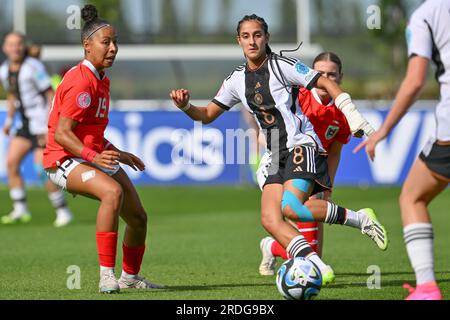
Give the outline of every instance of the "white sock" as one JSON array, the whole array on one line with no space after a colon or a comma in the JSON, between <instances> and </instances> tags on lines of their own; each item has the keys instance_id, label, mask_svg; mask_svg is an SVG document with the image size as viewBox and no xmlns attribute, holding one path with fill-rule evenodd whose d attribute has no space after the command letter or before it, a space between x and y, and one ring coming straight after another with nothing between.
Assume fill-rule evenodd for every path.
<instances>
[{"instance_id":1,"label":"white sock","mask_svg":"<svg viewBox=\"0 0 450 320\"><path fill-rule=\"evenodd\" d=\"M18 213L28 213L28 210L26 202L26 194L24 189L22 188L14 188L10 190L10 197L13 202L14 211Z\"/></svg>"},{"instance_id":2,"label":"white sock","mask_svg":"<svg viewBox=\"0 0 450 320\"><path fill-rule=\"evenodd\" d=\"M356 228L361 229L361 226L364 215L358 212L353 211L348 209L346 209L346 219L344 223L344 225L349 226Z\"/></svg>"},{"instance_id":3,"label":"white sock","mask_svg":"<svg viewBox=\"0 0 450 320\"><path fill-rule=\"evenodd\" d=\"M65 200L64 193L61 191L57 191L48 194L49 199L55 209L64 208L68 205L67 204Z\"/></svg>"},{"instance_id":4,"label":"white sock","mask_svg":"<svg viewBox=\"0 0 450 320\"><path fill-rule=\"evenodd\" d=\"M429 282L435 281L433 247L433 231L431 223L414 223L405 226L403 230L404 234L404 239L408 255L416 276L416 285L418 285Z\"/></svg>"},{"instance_id":5,"label":"white sock","mask_svg":"<svg viewBox=\"0 0 450 320\"><path fill-rule=\"evenodd\" d=\"M64 207L56 209L57 218L58 217L65 217L69 218L72 217L72 214L70 210L66 207Z\"/></svg>"},{"instance_id":6,"label":"white sock","mask_svg":"<svg viewBox=\"0 0 450 320\"><path fill-rule=\"evenodd\" d=\"M133 279L137 276L135 275L129 274L127 273L123 270L122 271L121 277L131 279Z\"/></svg>"},{"instance_id":7,"label":"white sock","mask_svg":"<svg viewBox=\"0 0 450 320\"><path fill-rule=\"evenodd\" d=\"M111 271L109 272L115 273L115 271L114 267L105 267L100 265L100 273L106 272L107 271Z\"/></svg>"},{"instance_id":8,"label":"white sock","mask_svg":"<svg viewBox=\"0 0 450 320\"><path fill-rule=\"evenodd\" d=\"M286 248L286 253L287 251L288 256L293 257L305 257L309 255L314 252L313 250L306 240L303 235L299 234L299 235L293 238Z\"/></svg>"}]
</instances>

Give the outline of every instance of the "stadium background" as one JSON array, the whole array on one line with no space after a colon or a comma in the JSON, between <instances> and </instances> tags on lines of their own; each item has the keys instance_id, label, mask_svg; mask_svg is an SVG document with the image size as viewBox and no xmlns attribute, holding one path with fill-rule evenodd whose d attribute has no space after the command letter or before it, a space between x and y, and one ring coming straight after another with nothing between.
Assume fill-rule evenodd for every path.
<instances>
[{"instance_id":1,"label":"stadium background","mask_svg":"<svg viewBox=\"0 0 450 320\"><path fill-rule=\"evenodd\" d=\"M322 50L334 51L342 57L345 75L343 87L357 99L356 104L377 128L390 106L404 73L406 62L404 30L408 16L421 1L417 0L171 0L88 1L97 5L102 16L119 28L119 55L114 67L108 72L112 80L111 120L108 136L112 142L141 156L147 164L146 172L139 174L129 173L137 185L150 215L152 250L145 258L143 270L159 281L173 286L159 295L151 294L120 296L126 299L279 299L272 279L257 277L259 258L258 243L264 233L259 223L259 191L253 186L249 164L225 163L225 150L232 150L236 155L243 151L227 139L227 129L246 128L238 108L226 114L213 124L200 127L176 110L167 99L171 88L188 87L196 100L207 101L214 96L222 81L235 66L242 63L242 54L235 41L235 26L244 14L256 13L266 18L270 28L272 45L275 50L295 48L300 41L305 42L298 52L290 53L310 64L314 56ZM320 298L345 299L399 299L404 295L400 282L413 279L402 241L397 196L408 169L434 127L433 108L439 93L430 67L429 81L418 102L386 141L379 146L376 162L369 163L364 152L354 155L352 150L359 140L354 138L345 148L336 180L335 200L351 207L375 206L390 231L393 245L384 257L355 233L337 231L326 226L325 258L337 271L338 282L331 290L321 293ZM28 183L33 185L29 195L30 208L36 215L29 226L0 227L0 258L2 262L0 276L0 299L95 298L96 267L93 234L95 203L82 199L69 199L77 220L64 231L55 230L51 225L53 214L33 170L31 159L27 159L23 171ZM72 0L0 0L0 35L14 28L24 31L32 42L42 46L42 57L52 75L57 74L83 58L79 43L80 30L67 28L72 16L85 2ZM438 277L443 283L444 296L449 289L448 254L446 248L448 225L445 215L450 205L448 189L432 207L437 221L436 244ZM3 215L11 206L6 189L5 155L8 139L0 134L0 210ZM185 129L188 152L182 156L195 164L173 163L173 130ZM66 289L66 267L72 264L80 265L84 273L81 292ZM366 290L367 267L372 264L380 266L383 272L383 290ZM374 4L380 8L381 29L367 28ZM0 124L5 119L5 94L0 87ZM219 250L223 254L212 261L208 258ZM235 275L237 266L228 261L239 261L239 278ZM356 252L361 261L357 262L348 252ZM184 265L183 275L179 275L176 267ZM339 242L348 245L344 253ZM10 281L21 276L23 281Z\"/></svg>"}]
</instances>

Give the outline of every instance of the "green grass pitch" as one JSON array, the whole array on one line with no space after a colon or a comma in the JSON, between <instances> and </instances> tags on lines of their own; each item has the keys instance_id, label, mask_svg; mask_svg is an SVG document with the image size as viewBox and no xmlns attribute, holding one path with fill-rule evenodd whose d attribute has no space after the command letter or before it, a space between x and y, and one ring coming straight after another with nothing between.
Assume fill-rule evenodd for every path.
<instances>
[{"instance_id":1,"label":"green grass pitch","mask_svg":"<svg viewBox=\"0 0 450 320\"><path fill-rule=\"evenodd\" d=\"M262 277L257 273L260 260L259 240L266 235L260 223L259 205L260 191L252 187L149 187L138 189L149 215L149 229L146 254L144 258L141 274L155 282L165 284L169 287L163 290L139 290L123 292L118 295L101 295L97 293L98 279L98 270L95 239L96 202L82 197L68 200L77 218L71 226L56 230L52 225L54 214L44 191L37 189L30 190L28 196L30 208L34 215L32 222L26 225L0 226L0 299L162 299L179 300L210 299L281 299L275 285L275 277ZM397 200L400 188L337 188L333 196L336 203L351 208L373 207L388 230L391 242L387 252L382 252L367 238L354 229L338 226L326 226L325 233L324 261L333 266L337 276L335 284L321 290L318 299L403 299L407 291L401 287L404 282L415 283L402 238L402 231ZM450 190L446 190L430 207L434 224L436 269L437 277L445 299L450 298L450 211ZM81 289L67 289L68 276L67 268L73 265L79 266ZM381 289L368 289L367 282L373 283L369 266L378 266L381 272ZM0 190L1 214L7 214L11 207L7 190L3 186ZM119 240L117 266L117 275L121 269L121 248ZM121 221L120 238L123 234L124 221Z\"/></svg>"}]
</instances>

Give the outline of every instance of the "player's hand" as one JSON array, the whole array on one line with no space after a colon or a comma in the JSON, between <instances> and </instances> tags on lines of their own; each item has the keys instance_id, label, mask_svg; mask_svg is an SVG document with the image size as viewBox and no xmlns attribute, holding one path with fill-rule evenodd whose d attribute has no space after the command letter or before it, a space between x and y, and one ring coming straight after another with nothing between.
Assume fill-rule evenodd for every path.
<instances>
[{"instance_id":1,"label":"player's hand","mask_svg":"<svg viewBox=\"0 0 450 320\"><path fill-rule=\"evenodd\" d=\"M118 164L119 164L120 154L119 152L111 150L105 150L101 153L99 153L93 158L92 163L102 168L109 170L114 170L116 169Z\"/></svg>"},{"instance_id":2,"label":"player's hand","mask_svg":"<svg viewBox=\"0 0 450 320\"><path fill-rule=\"evenodd\" d=\"M7 136L11 135L10 134L10 130L11 132L12 125L5 124L3 128L3 133Z\"/></svg>"},{"instance_id":3,"label":"player's hand","mask_svg":"<svg viewBox=\"0 0 450 320\"><path fill-rule=\"evenodd\" d=\"M133 154L127 152L121 151L120 154L119 162L120 162L131 167L134 171L144 171L145 169L145 165L140 158L139 158Z\"/></svg>"},{"instance_id":4,"label":"player's hand","mask_svg":"<svg viewBox=\"0 0 450 320\"><path fill-rule=\"evenodd\" d=\"M374 161L375 155L375 149L377 144L386 137L386 134L380 130L378 130L372 134L364 141L359 144L353 151L353 153L357 153L358 152L363 148L365 147L367 155L371 161Z\"/></svg>"},{"instance_id":5,"label":"player's hand","mask_svg":"<svg viewBox=\"0 0 450 320\"><path fill-rule=\"evenodd\" d=\"M188 90L184 89L178 89L176 90L172 90L170 94L170 96L175 105L180 109L181 109L185 108L188 104L190 99L190 95Z\"/></svg>"}]
</instances>

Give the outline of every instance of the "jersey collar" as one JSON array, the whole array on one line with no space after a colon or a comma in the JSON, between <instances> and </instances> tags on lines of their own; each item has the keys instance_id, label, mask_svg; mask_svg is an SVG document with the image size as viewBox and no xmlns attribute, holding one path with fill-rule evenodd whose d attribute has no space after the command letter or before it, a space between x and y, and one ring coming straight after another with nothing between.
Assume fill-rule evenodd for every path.
<instances>
[{"instance_id":1,"label":"jersey collar","mask_svg":"<svg viewBox=\"0 0 450 320\"><path fill-rule=\"evenodd\" d=\"M323 103L315 88L312 88L311 91L313 95L313 96L318 103L322 105L323 105ZM332 98L329 103L325 106L329 107L333 105L334 104L334 100Z\"/></svg>"},{"instance_id":2,"label":"jersey collar","mask_svg":"<svg viewBox=\"0 0 450 320\"><path fill-rule=\"evenodd\" d=\"M84 59L82 63L84 65L89 68L92 72L99 80L103 80L105 75L104 73L100 74L90 61L86 59Z\"/></svg>"}]
</instances>

